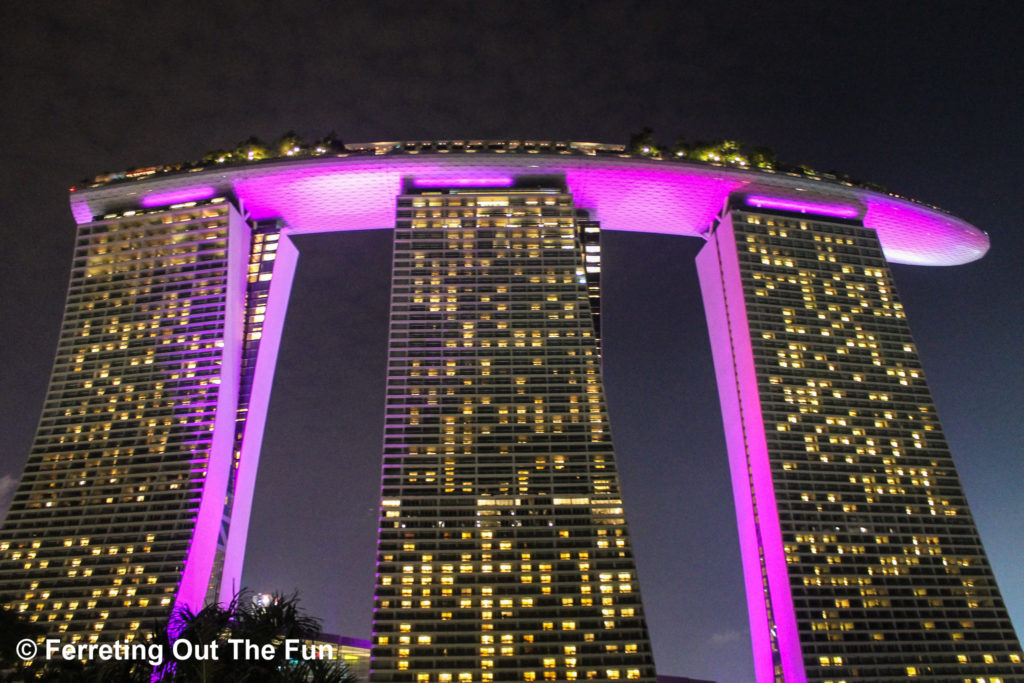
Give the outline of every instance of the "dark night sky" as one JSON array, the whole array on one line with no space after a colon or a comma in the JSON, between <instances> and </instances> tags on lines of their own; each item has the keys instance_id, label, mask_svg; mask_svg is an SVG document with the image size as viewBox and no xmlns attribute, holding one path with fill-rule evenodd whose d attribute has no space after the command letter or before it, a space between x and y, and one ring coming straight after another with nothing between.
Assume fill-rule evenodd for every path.
<instances>
[{"instance_id":1,"label":"dark night sky","mask_svg":"<svg viewBox=\"0 0 1024 683\"><path fill-rule=\"evenodd\" d=\"M990 232L993 250L978 263L952 268L896 267L896 277L946 431L988 552L1018 629L1024 629L1024 502L1019 492L1024 476L1024 295L1024 236L1020 224L1024 107L1024 26L1019 3L775 2L724 3L496 2L458 3L154 2L8 2L0 4L0 322L0 506L4 506L29 450L56 345L73 242L66 188L85 176L137 166L185 160L256 134L268 140L292 128L310 139L334 130L346 141L484 137L622 142L645 124L666 140L728 137L773 147L782 159L880 182L898 192L940 205ZM711 361L693 263L700 241L605 232L606 382L626 500L659 671L741 683L752 676L737 543ZM369 629L383 398L389 256L388 234L377 232L305 237L271 406L244 581L253 590L298 590L329 630L366 638Z\"/></svg>"}]
</instances>

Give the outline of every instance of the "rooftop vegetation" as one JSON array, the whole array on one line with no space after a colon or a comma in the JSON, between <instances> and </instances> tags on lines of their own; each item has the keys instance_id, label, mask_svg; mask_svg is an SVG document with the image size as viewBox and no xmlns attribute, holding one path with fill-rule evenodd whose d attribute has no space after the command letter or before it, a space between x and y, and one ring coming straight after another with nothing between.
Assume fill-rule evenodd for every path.
<instances>
[{"instance_id":1,"label":"rooftop vegetation","mask_svg":"<svg viewBox=\"0 0 1024 683\"><path fill-rule=\"evenodd\" d=\"M669 146L655 140L653 130L646 127L632 135L627 148L630 155L662 159L684 160L787 173L802 175L818 179L822 178L881 192L887 192L886 188L879 184L855 179L845 174L835 171L820 172L805 164L792 164L779 161L773 149L765 146L751 146L739 141L728 139L689 142L682 136Z\"/></svg>"},{"instance_id":2,"label":"rooftop vegetation","mask_svg":"<svg viewBox=\"0 0 1024 683\"><path fill-rule=\"evenodd\" d=\"M548 153L635 157L716 165L801 176L817 180L828 180L885 193L887 189L878 184L857 180L835 171L819 172L804 164L790 164L779 161L773 149L763 146L753 146L731 139L689 142L682 136L670 145L656 140L651 128L645 128L631 136L627 145L521 140L452 140L374 143L345 145L334 131L310 144L293 131L288 131L269 144L256 137L247 138L232 147L212 150L196 161L131 169L116 173L106 173L81 181L81 187L97 187L116 182L134 180L165 173L201 171L212 167L243 165L262 161L304 157L465 152L530 153Z\"/></svg>"}]
</instances>

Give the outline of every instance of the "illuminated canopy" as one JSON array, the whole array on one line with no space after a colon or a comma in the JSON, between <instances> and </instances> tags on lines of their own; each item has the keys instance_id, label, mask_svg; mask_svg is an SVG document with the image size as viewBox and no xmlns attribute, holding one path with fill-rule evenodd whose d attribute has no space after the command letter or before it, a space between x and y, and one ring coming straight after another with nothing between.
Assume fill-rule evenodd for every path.
<instances>
[{"instance_id":1,"label":"illuminated canopy","mask_svg":"<svg viewBox=\"0 0 1024 683\"><path fill-rule=\"evenodd\" d=\"M394 228L396 201L406 179L418 187L445 186L503 187L519 176L562 176L578 207L587 208L603 229L697 236L706 231L733 191L743 191L754 204L814 213L817 207L826 207L832 216L863 217L864 225L877 231L889 262L923 265L959 265L981 258L989 248L988 236L973 225L933 207L843 183L784 173L743 169L682 161L667 161L619 155L505 153L483 150L474 152L365 155L361 154L279 159L151 176L74 191L71 197L72 212L80 224L105 213L223 194L234 195L253 219L282 218L293 233Z\"/></svg>"}]
</instances>

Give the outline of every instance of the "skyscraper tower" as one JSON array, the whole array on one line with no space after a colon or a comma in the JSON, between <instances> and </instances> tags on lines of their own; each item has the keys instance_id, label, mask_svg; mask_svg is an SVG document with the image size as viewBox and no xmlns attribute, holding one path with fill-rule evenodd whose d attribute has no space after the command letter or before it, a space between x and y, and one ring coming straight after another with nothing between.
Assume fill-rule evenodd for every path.
<instances>
[{"instance_id":1,"label":"skyscraper tower","mask_svg":"<svg viewBox=\"0 0 1024 683\"><path fill-rule=\"evenodd\" d=\"M548 186L494 189L422 189L399 197L395 236L377 588L374 618L373 681L430 683L607 679L654 680L654 671L618 481L600 372L600 348L596 326L600 253L598 225L579 214L563 187Z\"/></svg>"},{"instance_id":2,"label":"skyscraper tower","mask_svg":"<svg viewBox=\"0 0 1024 683\"><path fill-rule=\"evenodd\" d=\"M844 184L723 166L631 157L617 145L523 141L450 141L356 144L341 152L317 148L286 159L108 175L71 194L78 235L61 337L37 437L0 537L0 594L9 605L66 642L128 639L178 608L227 599L238 589L263 428L297 252L289 236L306 232L391 228L395 235L372 667L377 683L490 683L500 681L653 680L653 665L613 452L600 368L600 228L704 237L698 264L726 430L758 683L917 679L1007 683L1024 677L1021 652L958 481L888 264L951 265L974 261L989 249L982 231L934 208Z\"/></svg>"},{"instance_id":3,"label":"skyscraper tower","mask_svg":"<svg viewBox=\"0 0 1024 683\"><path fill-rule=\"evenodd\" d=\"M286 297L297 253L274 222L252 225L231 201L221 197L154 208L134 208L109 213L80 226L57 357L36 439L0 538L0 594L30 619L71 642L132 638L142 629L151 629L177 606L201 606L205 600L227 599L240 588L241 552L231 553L223 595L219 595L228 545L244 546L252 487L269 390L268 374L273 368L285 305L270 300L275 270L279 275L275 297ZM257 362L269 367L255 383ZM270 331L271 344L260 344L263 331Z\"/></svg>"},{"instance_id":4,"label":"skyscraper tower","mask_svg":"<svg viewBox=\"0 0 1024 683\"><path fill-rule=\"evenodd\" d=\"M892 277L875 232L865 228L852 207L736 193L710 232L698 263L722 403L745 572L758 681L894 680L914 677L935 680L1017 680L1024 672L1018 643L990 569L947 446Z\"/></svg>"}]
</instances>

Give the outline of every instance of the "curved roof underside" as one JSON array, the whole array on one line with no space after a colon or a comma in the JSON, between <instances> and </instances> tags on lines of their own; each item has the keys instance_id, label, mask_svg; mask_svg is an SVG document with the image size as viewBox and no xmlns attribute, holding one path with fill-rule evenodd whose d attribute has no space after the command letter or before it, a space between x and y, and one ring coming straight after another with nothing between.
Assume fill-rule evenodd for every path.
<instances>
[{"instance_id":1,"label":"curved roof underside","mask_svg":"<svg viewBox=\"0 0 1024 683\"><path fill-rule=\"evenodd\" d=\"M82 224L108 212L222 194L233 194L254 219L282 218L294 233L393 228L395 224L396 199L407 177L440 181L498 181L519 175L563 175L577 207L587 209L604 229L695 236L704 233L721 210L731 192L740 191L855 209L867 228L876 229L889 262L923 265L957 265L980 259L990 247L986 233L966 222L934 208L869 190L785 174L652 159L548 154L507 154L483 151L474 153L325 157L286 159L162 175L73 192L70 200L76 221Z\"/></svg>"}]
</instances>

